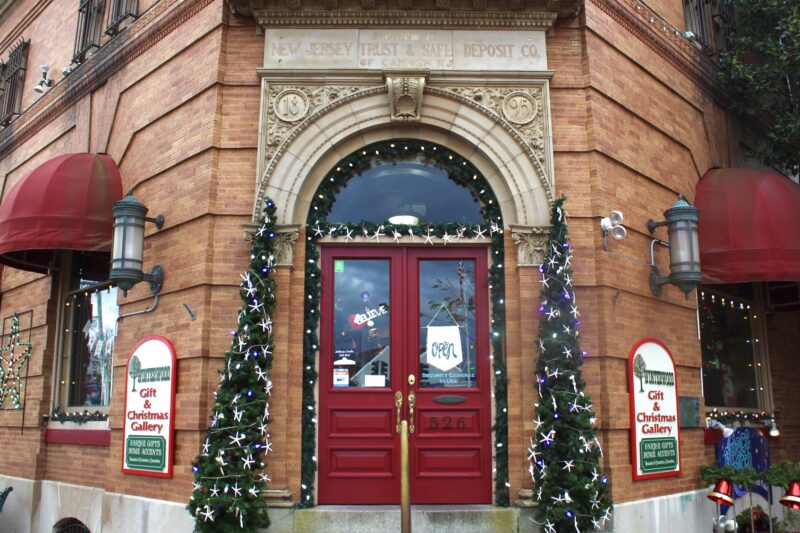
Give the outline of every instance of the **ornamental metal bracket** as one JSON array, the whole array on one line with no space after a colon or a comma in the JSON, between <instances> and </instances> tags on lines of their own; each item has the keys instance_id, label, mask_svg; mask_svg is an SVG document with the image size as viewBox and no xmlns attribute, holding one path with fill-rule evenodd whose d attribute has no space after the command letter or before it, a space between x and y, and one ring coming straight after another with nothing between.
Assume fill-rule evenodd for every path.
<instances>
[{"instance_id":1,"label":"ornamental metal bracket","mask_svg":"<svg viewBox=\"0 0 800 533\"><path fill-rule=\"evenodd\" d=\"M517 249L517 267L538 267L544 260L550 230L550 226L528 227L530 226L511 225L512 237Z\"/></svg>"},{"instance_id":2,"label":"ornamental metal bracket","mask_svg":"<svg viewBox=\"0 0 800 533\"><path fill-rule=\"evenodd\" d=\"M390 117L392 121L411 122L418 122L421 117L422 101L426 78L420 75L410 75L402 73L396 74L388 74L385 79L388 91L390 107Z\"/></svg>"}]
</instances>

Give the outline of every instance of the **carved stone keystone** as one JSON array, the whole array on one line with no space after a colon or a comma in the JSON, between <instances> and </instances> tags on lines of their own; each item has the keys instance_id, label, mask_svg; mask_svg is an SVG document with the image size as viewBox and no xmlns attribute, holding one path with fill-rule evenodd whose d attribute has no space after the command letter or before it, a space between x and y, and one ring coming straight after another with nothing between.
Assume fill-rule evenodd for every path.
<instances>
[{"instance_id":1,"label":"carved stone keystone","mask_svg":"<svg viewBox=\"0 0 800 533\"><path fill-rule=\"evenodd\" d=\"M386 82L388 91L390 106L390 115L392 121L419 121L421 116L422 101L425 84L425 76L386 76Z\"/></svg>"}]
</instances>

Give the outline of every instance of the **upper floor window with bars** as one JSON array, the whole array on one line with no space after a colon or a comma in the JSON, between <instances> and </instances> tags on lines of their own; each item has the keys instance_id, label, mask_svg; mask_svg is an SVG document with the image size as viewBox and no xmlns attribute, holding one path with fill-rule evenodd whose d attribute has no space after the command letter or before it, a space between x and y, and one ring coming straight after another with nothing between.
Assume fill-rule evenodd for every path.
<instances>
[{"instance_id":1,"label":"upper floor window with bars","mask_svg":"<svg viewBox=\"0 0 800 533\"><path fill-rule=\"evenodd\" d=\"M105 33L109 35L113 35L119 32L124 22L130 18L132 19L138 17L138 0L111 0L110 2Z\"/></svg>"},{"instance_id":2,"label":"upper floor window with bars","mask_svg":"<svg viewBox=\"0 0 800 533\"><path fill-rule=\"evenodd\" d=\"M78 15L78 21L73 58L73 63L80 63L85 60L89 52L101 46L103 16L105 8L105 0L80 0Z\"/></svg>"},{"instance_id":3,"label":"upper floor window with bars","mask_svg":"<svg viewBox=\"0 0 800 533\"><path fill-rule=\"evenodd\" d=\"M684 0L684 12L687 32L690 32L694 39L706 53L713 54L725 49L728 45L730 21L733 15L733 9L730 1L724 0Z\"/></svg>"},{"instance_id":4,"label":"upper floor window with bars","mask_svg":"<svg viewBox=\"0 0 800 533\"><path fill-rule=\"evenodd\" d=\"M19 41L10 52L8 60L4 64L0 62L0 124L6 127L21 110L22 93L27 65L29 41Z\"/></svg>"},{"instance_id":5,"label":"upper floor window with bars","mask_svg":"<svg viewBox=\"0 0 800 533\"><path fill-rule=\"evenodd\" d=\"M106 14L106 0L80 0L73 58L73 63L82 63L94 49L98 48L102 45L103 33L103 22L104 14L106 15L105 34L110 35L115 35L121 30L126 20L138 17L138 0L109 0Z\"/></svg>"}]
</instances>

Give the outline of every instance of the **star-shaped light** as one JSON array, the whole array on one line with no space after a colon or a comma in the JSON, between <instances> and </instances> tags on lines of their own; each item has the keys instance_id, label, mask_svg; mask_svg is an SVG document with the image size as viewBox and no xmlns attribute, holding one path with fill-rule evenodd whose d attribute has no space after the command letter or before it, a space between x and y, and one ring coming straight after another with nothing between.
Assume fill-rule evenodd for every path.
<instances>
[{"instance_id":1,"label":"star-shaped light","mask_svg":"<svg viewBox=\"0 0 800 533\"><path fill-rule=\"evenodd\" d=\"M563 461L564 465L563 469L568 470L566 471L571 472L572 468L574 468L574 460L567 460Z\"/></svg>"},{"instance_id":2,"label":"star-shaped light","mask_svg":"<svg viewBox=\"0 0 800 533\"><path fill-rule=\"evenodd\" d=\"M259 322L258 326L261 327L262 331L271 333L272 331L272 322L271 317L265 317L267 318L262 318L261 322Z\"/></svg>"},{"instance_id":3,"label":"star-shaped light","mask_svg":"<svg viewBox=\"0 0 800 533\"><path fill-rule=\"evenodd\" d=\"M238 480L232 488L233 492L234 492L235 496L240 497L241 495L241 490L238 485Z\"/></svg>"},{"instance_id":4,"label":"star-shaped light","mask_svg":"<svg viewBox=\"0 0 800 533\"><path fill-rule=\"evenodd\" d=\"M208 438L207 438L202 447L202 454L207 456L210 448L210 443Z\"/></svg>"},{"instance_id":5,"label":"star-shaped light","mask_svg":"<svg viewBox=\"0 0 800 533\"><path fill-rule=\"evenodd\" d=\"M213 488L212 488L210 492L212 497L218 497L219 493L219 488L218 490L216 483Z\"/></svg>"},{"instance_id":6,"label":"star-shaped light","mask_svg":"<svg viewBox=\"0 0 800 533\"><path fill-rule=\"evenodd\" d=\"M348 242L351 240L353 240L353 232L350 228L346 228L346 232L345 237L346 242Z\"/></svg>"},{"instance_id":7,"label":"star-shaped light","mask_svg":"<svg viewBox=\"0 0 800 533\"><path fill-rule=\"evenodd\" d=\"M214 521L214 511L207 505L205 505L205 510L200 514L204 517L204 521Z\"/></svg>"},{"instance_id":8,"label":"star-shaped light","mask_svg":"<svg viewBox=\"0 0 800 533\"><path fill-rule=\"evenodd\" d=\"M540 280L540 284L541 282L544 289L545 288L549 287L549 282L548 284L547 276L543 274L542 279Z\"/></svg>"},{"instance_id":9,"label":"star-shaped light","mask_svg":"<svg viewBox=\"0 0 800 533\"><path fill-rule=\"evenodd\" d=\"M259 491L258 490L256 487L257 486L251 486L249 490L248 491L253 497L257 497Z\"/></svg>"},{"instance_id":10,"label":"star-shaped light","mask_svg":"<svg viewBox=\"0 0 800 533\"><path fill-rule=\"evenodd\" d=\"M373 236L370 238L375 239L376 243L380 243L380 237L385 236L385 234L381 232L384 228L385 227L381 225L375 232Z\"/></svg>"},{"instance_id":11,"label":"star-shaped light","mask_svg":"<svg viewBox=\"0 0 800 533\"><path fill-rule=\"evenodd\" d=\"M424 244L429 244L433 245L433 237L434 237L431 232L430 228L429 228L426 235L424 236L425 238Z\"/></svg>"},{"instance_id":12,"label":"star-shaped light","mask_svg":"<svg viewBox=\"0 0 800 533\"><path fill-rule=\"evenodd\" d=\"M315 237L320 237L324 236L325 232L320 227L318 223L317 224L317 225L313 228Z\"/></svg>"},{"instance_id":13,"label":"star-shaped light","mask_svg":"<svg viewBox=\"0 0 800 533\"><path fill-rule=\"evenodd\" d=\"M546 434L539 432L542 437L540 440L541 443L546 445L550 445L553 443L555 430L551 430L545 435Z\"/></svg>"},{"instance_id":14,"label":"star-shaped light","mask_svg":"<svg viewBox=\"0 0 800 533\"><path fill-rule=\"evenodd\" d=\"M479 239L483 239L485 236L486 230L484 229L479 225L480 226L476 226L473 230L475 240Z\"/></svg>"},{"instance_id":15,"label":"star-shaped light","mask_svg":"<svg viewBox=\"0 0 800 533\"><path fill-rule=\"evenodd\" d=\"M234 408L233 414L234 416L234 420L241 423L241 419L244 411L242 410L238 410L238 408Z\"/></svg>"},{"instance_id":16,"label":"star-shaped light","mask_svg":"<svg viewBox=\"0 0 800 533\"><path fill-rule=\"evenodd\" d=\"M263 483L271 482L271 478L265 473L262 472L259 476L260 481L265 482Z\"/></svg>"},{"instance_id":17,"label":"star-shaped light","mask_svg":"<svg viewBox=\"0 0 800 533\"><path fill-rule=\"evenodd\" d=\"M400 243L400 239L402 238L402 233L399 232L395 230L393 230L393 239L395 243Z\"/></svg>"},{"instance_id":18,"label":"star-shaped light","mask_svg":"<svg viewBox=\"0 0 800 533\"><path fill-rule=\"evenodd\" d=\"M251 469L251 465L255 463L255 462L252 457L252 454L248 454L248 456L244 457L242 457L243 464L243 468L250 469Z\"/></svg>"},{"instance_id":19,"label":"star-shaped light","mask_svg":"<svg viewBox=\"0 0 800 533\"><path fill-rule=\"evenodd\" d=\"M263 302L259 302L259 301L254 299L252 304L248 306L253 312L257 312L261 309L263 308Z\"/></svg>"},{"instance_id":20,"label":"star-shaped light","mask_svg":"<svg viewBox=\"0 0 800 533\"><path fill-rule=\"evenodd\" d=\"M230 444L237 446L241 446L241 441L245 439L245 435L237 432L234 436L230 436Z\"/></svg>"},{"instance_id":21,"label":"star-shaped light","mask_svg":"<svg viewBox=\"0 0 800 533\"><path fill-rule=\"evenodd\" d=\"M452 237L445 231L444 235L442 237L444 245L449 244L447 243L451 242Z\"/></svg>"}]
</instances>

